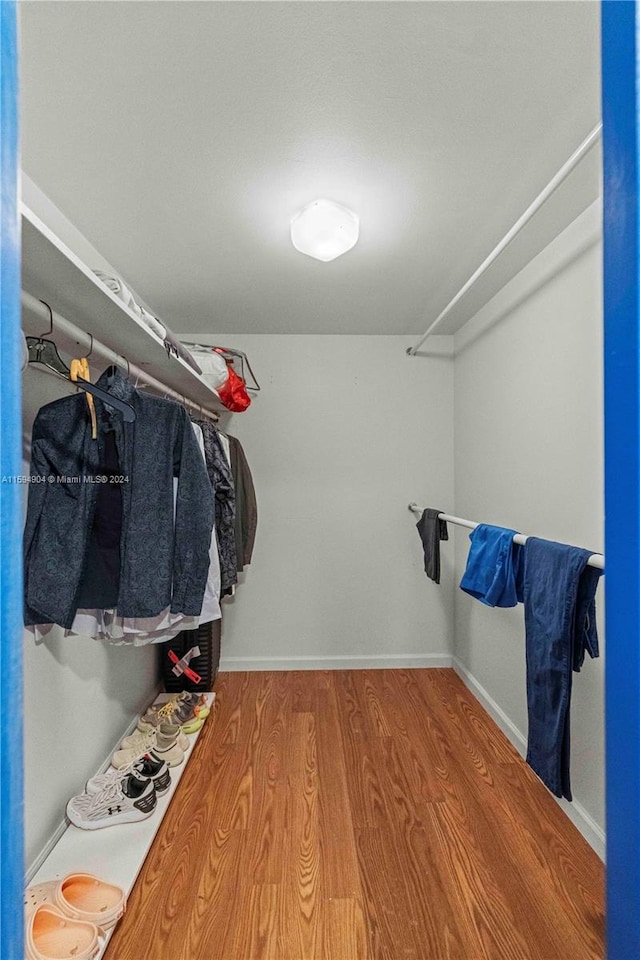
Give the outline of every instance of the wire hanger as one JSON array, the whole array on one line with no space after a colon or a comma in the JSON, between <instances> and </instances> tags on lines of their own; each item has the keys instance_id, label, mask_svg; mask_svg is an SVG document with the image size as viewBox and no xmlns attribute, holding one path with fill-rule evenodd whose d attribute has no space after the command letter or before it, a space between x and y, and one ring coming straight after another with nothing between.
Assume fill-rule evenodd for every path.
<instances>
[{"instance_id":1,"label":"wire hanger","mask_svg":"<svg viewBox=\"0 0 640 960\"><path fill-rule=\"evenodd\" d=\"M42 337L26 337L29 356L29 363L39 363L62 378L72 383L122 413L125 422L133 422L136 418L136 413L131 405L116 397L92 383L79 377L72 381L71 372L62 359L54 342L41 336ZM53 329L53 316L51 312L51 333Z\"/></svg>"},{"instance_id":2,"label":"wire hanger","mask_svg":"<svg viewBox=\"0 0 640 960\"><path fill-rule=\"evenodd\" d=\"M204 352L219 352L224 357L238 358L240 362L240 375L245 382L247 389L257 392L261 389L251 367L246 353L233 348L219 347L208 345L204 345L194 341L181 341L184 346L196 348ZM253 385L248 384L244 369L245 363L253 381Z\"/></svg>"}]
</instances>

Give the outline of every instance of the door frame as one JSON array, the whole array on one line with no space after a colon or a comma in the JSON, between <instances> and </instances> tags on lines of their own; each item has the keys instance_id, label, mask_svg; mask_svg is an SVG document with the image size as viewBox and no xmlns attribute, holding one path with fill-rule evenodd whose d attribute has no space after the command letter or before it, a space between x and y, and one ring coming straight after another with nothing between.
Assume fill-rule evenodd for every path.
<instances>
[{"instance_id":1,"label":"door frame","mask_svg":"<svg viewBox=\"0 0 640 960\"><path fill-rule=\"evenodd\" d=\"M607 960L636 960L640 955L640 463L638 451L640 423L639 288L640 284L638 231L640 226L638 179L638 4L633 0L602 0L602 92L603 112L605 472L606 640L605 717L606 762L607 910Z\"/></svg>"},{"instance_id":2,"label":"door frame","mask_svg":"<svg viewBox=\"0 0 640 960\"><path fill-rule=\"evenodd\" d=\"M22 693L22 486L18 481L22 471L20 264L20 226L18 206L19 176L19 131L17 17L15 0L0 0L0 119L1 123L0 180L0 392L0 702L6 719L0 725L0 815L2 826L0 833L0 956L9 960L22 960L24 928L22 905L24 884Z\"/></svg>"}]
</instances>

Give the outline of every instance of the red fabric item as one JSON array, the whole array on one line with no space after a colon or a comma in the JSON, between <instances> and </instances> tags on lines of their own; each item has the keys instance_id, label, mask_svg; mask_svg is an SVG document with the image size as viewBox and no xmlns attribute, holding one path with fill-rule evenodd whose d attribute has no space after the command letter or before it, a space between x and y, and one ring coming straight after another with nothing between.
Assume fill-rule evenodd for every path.
<instances>
[{"instance_id":1,"label":"red fabric item","mask_svg":"<svg viewBox=\"0 0 640 960\"><path fill-rule=\"evenodd\" d=\"M217 389L221 402L230 410L234 412L242 412L247 409L251 402L251 399L248 394L245 387L245 381L236 373L231 360L224 356L224 351L219 348L214 348L216 352L223 356L226 362L229 376L225 384Z\"/></svg>"}]
</instances>

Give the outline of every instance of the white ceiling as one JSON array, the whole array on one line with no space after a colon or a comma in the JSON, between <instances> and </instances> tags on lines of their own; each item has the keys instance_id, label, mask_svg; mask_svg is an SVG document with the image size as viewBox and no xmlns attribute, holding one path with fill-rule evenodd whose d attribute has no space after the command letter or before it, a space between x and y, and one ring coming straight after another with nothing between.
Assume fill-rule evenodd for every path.
<instances>
[{"instance_id":1,"label":"white ceiling","mask_svg":"<svg viewBox=\"0 0 640 960\"><path fill-rule=\"evenodd\" d=\"M483 2L185 2L84 2L21 3L23 165L26 172L168 323L177 331L229 333L421 333L599 120L599 5L594 2ZM448 330L458 325L599 194L599 155L595 152L451 321ZM360 214L361 236L356 248L327 265L296 253L289 240L289 219L299 208L321 195L347 205Z\"/></svg>"}]
</instances>

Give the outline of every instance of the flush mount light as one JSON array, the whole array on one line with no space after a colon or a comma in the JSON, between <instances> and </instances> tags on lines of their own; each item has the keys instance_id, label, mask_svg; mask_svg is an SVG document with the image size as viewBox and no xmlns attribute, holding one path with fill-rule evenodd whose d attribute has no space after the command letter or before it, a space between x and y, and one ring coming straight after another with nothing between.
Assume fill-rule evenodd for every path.
<instances>
[{"instance_id":1,"label":"flush mount light","mask_svg":"<svg viewBox=\"0 0 640 960\"><path fill-rule=\"evenodd\" d=\"M294 247L300 252L324 262L329 262L347 252L356 244L359 234L359 219L357 215L345 207L326 199L318 199L309 204L294 216L291 222L291 239Z\"/></svg>"}]
</instances>

